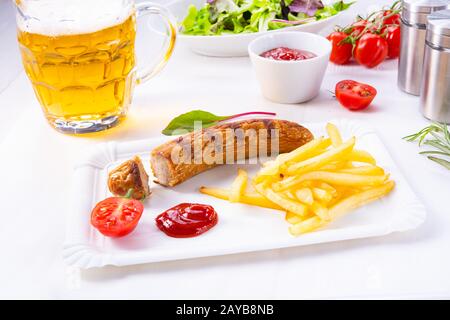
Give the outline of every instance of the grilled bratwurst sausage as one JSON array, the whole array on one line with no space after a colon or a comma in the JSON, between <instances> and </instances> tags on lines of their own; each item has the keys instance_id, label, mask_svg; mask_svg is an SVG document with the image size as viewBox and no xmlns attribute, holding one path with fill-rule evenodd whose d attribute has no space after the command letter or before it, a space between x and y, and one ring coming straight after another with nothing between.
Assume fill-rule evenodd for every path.
<instances>
[{"instance_id":1,"label":"grilled bratwurst sausage","mask_svg":"<svg viewBox=\"0 0 450 320\"><path fill-rule=\"evenodd\" d=\"M280 153L289 152L312 140L313 136L309 130L296 123L284 120L262 119L255 119L237 122L225 123L190 133L155 148L151 153L151 167L157 183L166 186L174 186L202 172L221 164L228 163L233 163L238 160L247 159L252 157ZM264 149L267 153L261 153Z\"/></svg>"}]
</instances>

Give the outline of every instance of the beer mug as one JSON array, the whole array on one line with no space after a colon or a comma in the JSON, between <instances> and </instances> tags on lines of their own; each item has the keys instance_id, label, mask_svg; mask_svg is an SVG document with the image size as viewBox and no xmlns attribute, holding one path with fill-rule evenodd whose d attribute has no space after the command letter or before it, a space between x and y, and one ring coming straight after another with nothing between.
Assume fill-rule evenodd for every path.
<instances>
[{"instance_id":1,"label":"beer mug","mask_svg":"<svg viewBox=\"0 0 450 320\"><path fill-rule=\"evenodd\" d=\"M172 53L176 37L176 22L167 10L159 5L148 2L135 4L133 0L16 0L18 39L24 67L47 119L51 126L61 132L74 134L101 131L117 125L126 115L131 102L134 86L149 79L158 73L165 65ZM161 16L167 28L167 35L159 61L151 67L136 68L135 55L136 18L152 14Z\"/></svg>"}]
</instances>

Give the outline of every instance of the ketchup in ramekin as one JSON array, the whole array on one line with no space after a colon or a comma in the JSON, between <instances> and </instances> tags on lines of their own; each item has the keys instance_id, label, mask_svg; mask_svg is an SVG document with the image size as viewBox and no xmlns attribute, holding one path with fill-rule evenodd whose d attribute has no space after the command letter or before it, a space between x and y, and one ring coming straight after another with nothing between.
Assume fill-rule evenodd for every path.
<instances>
[{"instance_id":1,"label":"ketchup in ramekin","mask_svg":"<svg viewBox=\"0 0 450 320\"><path fill-rule=\"evenodd\" d=\"M316 57L314 53L304 50L295 49L284 47L279 47L264 52L259 56L273 60L286 61L296 61L310 59Z\"/></svg>"}]
</instances>

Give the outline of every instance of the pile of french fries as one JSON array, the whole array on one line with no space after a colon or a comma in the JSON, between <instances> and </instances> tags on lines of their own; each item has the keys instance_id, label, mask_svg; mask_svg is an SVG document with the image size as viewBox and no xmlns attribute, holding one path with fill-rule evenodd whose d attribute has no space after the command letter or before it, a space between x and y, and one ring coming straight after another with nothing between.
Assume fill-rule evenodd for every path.
<instances>
[{"instance_id":1,"label":"pile of french fries","mask_svg":"<svg viewBox=\"0 0 450 320\"><path fill-rule=\"evenodd\" d=\"M330 222L355 209L385 196L394 188L394 183L380 166L376 166L376 161L371 154L365 151L355 149L355 136L344 142L336 125L329 123L326 128L329 137L323 137L317 138L289 153L281 154L274 160L266 162L251 182L254 191L247 191L248 175L246 171L239 169L238 174L230 189L201 187L200 192L220 199L284 211L285 219L290 224L289 232L295 236L316 230L326 225Z\"/></svg>"}]
</instances>

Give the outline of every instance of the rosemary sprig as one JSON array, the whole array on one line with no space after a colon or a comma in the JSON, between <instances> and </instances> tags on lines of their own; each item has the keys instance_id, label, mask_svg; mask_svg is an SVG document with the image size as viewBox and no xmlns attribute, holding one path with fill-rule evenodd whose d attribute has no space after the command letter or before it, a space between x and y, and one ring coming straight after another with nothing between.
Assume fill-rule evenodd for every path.
<instances>
[{"instance_id":1,"label":"rosemary sprig","mask_svg":"<svg viewBox=\"0 0 450 320\"><path fill-rule=\"evenodd\" d=\"M430 156L428 156L428 160L429 159L443 166L447 169L450 170L450 161L445 160L443 159Z\"/></svg>"},{"instance_id":2,"label":"rosemary sprig","mask_svg":"<svg viewBox=\"0 0 450 320\"><path fill-rule=\"evenodd\" d=\"M445 158L450 158L450 131L447 125L443 123L434 122L431 125L424 128L418 132L414 134L409 135L403 138L404 139L411 142L418 141L419 146L426 145L435 149L420 152L420 154L426 155L428 159L433 161L441 165L450 171L450 161L446 160ZM433 155L443 156L444 158L439 158Z\"/></svg>"}]
</instances>

